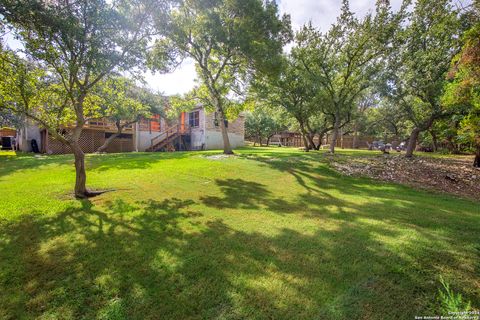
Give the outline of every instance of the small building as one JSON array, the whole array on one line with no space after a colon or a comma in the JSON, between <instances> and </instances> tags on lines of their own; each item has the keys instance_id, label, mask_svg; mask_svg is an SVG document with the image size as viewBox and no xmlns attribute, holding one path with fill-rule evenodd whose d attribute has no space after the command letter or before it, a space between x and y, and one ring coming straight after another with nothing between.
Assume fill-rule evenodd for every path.
<instances>
[{"instance_id":1,"label":"small building","mask_svg":"<svg viewBox=\"0 0 480 320\"><path fill-rule=\"evenodd\" d=\"M13 136L14 138L16 135L16 129L7 127L3 127L1 128L0 129L0 138L3 137Z\"/></svg>"},{"instance_id":2,"label":"small building","mask_svg":"<svg viewBox=\"0 0 480 320\"><path fill-rule=\"evenodd\" d=\"M276 134L270 139L271 142L282 146L293 147L304 147L304 143L302 135L298 132L287 131L283 131ZM351 135L340 134L336 142L336 147L343 148L354 148L354 143L355 137ZM372 142L376 138L371 136L357 136L356 148L367 149ZM328 133L323 136L321 143L322 146L329 146L332 141L332 133ZM319 142L319 138L318 135L313 136L313 140L318 146Z\"/></svg>"},{"instance_id":3,"label":"small building","mask_svg":"<svg viewBox=\"0 0 480 320\"><path fill-rule=\"evenodd\" d=\"M3 149L11 150L15 150L16 148L16 144L15 140L16 134L16 129L7 127L4 127L0 128L0 147Z\"/></svg>"},{"instance_id":4,"label":"small building","mask_svg":"<svg viewBox=\"0 0 480 320\"><path fill-rule=\"evenodd\" d=\"M123 129L122 134L111 142L106 151L110 153L141 151L167 151L223 149L223 141L216 113L209 113L201 106L189 112L183 112L177 120L169 121L157 114L148 119L144 119ZM17 138L20 150L28 152L32 151L31 142L35 138L40 152L48 154L60 154L71 153L69 147L58 141L49 134L47 130L27 120L23 129L19 130ZM115 125L105 120L96 120L86 122L79 141L82 149L85 153L92 153L97 151L99 147L103 145L106 139L117 132ZM241 113L238 118L231 122L226 122L229 137L232 148L244 146L244 117Z\"/></svg>"},{"instance_id":5,"label":"small building","mask_svg":"<svg viewBox=\"0 0 480 320\"><path fill-rule=\"evenodd\" d=\"M288 131L283 131L273 135L270 139L270 143L273 144L288 147L304 147L304 143L302 135L298 132ZM315 143L318 143L318 138L316 135L314 138Z\"/></svg>"}]
</instances>

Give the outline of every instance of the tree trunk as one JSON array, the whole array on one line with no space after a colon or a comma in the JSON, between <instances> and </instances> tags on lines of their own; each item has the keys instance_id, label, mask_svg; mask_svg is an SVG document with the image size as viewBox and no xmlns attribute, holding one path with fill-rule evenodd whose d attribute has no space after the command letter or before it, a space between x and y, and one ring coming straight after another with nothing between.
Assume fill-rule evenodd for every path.
<instances>
[{"instance_id":1,"label":"tree trunk","mask_svg":"<svg viewBox=\"0 0 480 320\"><path fill-rule=\"evenodd\" d=\"M433 151L436 152L438 151L438 141L437 136L433 130L430 130L430 134L432 137Z\"/></svg>"},{"instance_id":2,"label":"tree trunk","mask_svg":"<svg viewBox=\"0 0 480 320\"><path fill-rule=\"evenodd\" d=\"M330 145L330 153L334 153L335 152L335 148L338 137L339 132L340 122L339 116L336 116L334 125L332 139Z\"/></svg>"},{"instance_id":3,"label":"tree trunk","mask_svg":"<svg viewBox=\"0 0 480 320\"><path fill-rule=\"evenodd\" d=\"M302 131L302 138L304 143L305 151L308 152L309 152L309 144L306 137L304 133Z\"/></svg>"},{"instance_id":4,"label":"tree trunk","mask_svg":"<svg viewBox=\"0 0 480 320\"><path fill-rule=\"evenodd\" d=\"M256 146L257 142L261 148L261 136L260 132L257 131L254 139L254 146Z\"/></svg>"},{"instance_id":5,"label":"tree trunk","mask_svg":"<svg viewBox=\"0 0 480 320\"><path fill-rule=\"evenodd\" d=\"M341 141L341 148L344 149L344 136L343 129L340 129L340 133L339 133Z\"/></svg>"},{"instance_id":6,"label":"tree trunk","mask_svg":"<svg viewBox=\"0 0 480 320\"><path fill-rule=\"evenodd\" d=\"M417 140L421 130L418 128L414 128L410 136L406 151L406 155L405 156L410 158L411 157L413 156L413 153L416 147Z\"/></svg>"},{"instance_id":7,"label":"tree trunk","mask_svg":"<svg viewBox=\"0 0 480 320\"><path fill-rule=\"evenodd\" d=\"M225 125L225 116L223 110L220 105L219 107L218 105L217 110L220 119L220 123L219 123L222 135L223 142L224 148L224 154L234 154L229 141L228 133L227 129Z\"/></svg>"},{"instance_id":8,"label":"tree trunk","mask_svg":"<svg viewBox=\"0 0 480 320\"><path fill-rule=\"evenodd\" d=\"M357 149L359 148L358 145L358 124L356 121L354 124L354 132L352 145L353 149Z\"/></svg>"},{"instance_id":9,"label":"tree trunk","mask_svg":"<svg viewBox=\"0 0 480 320\"><path fill-rule=\"evenodd\" d=\"M308 152L309 152L310 148L310 145L307 139L307 134L303 124L299 120L300 124L300 129L302 138L304 143L305 151Z\"/></svg>"},{"instance_id":10,"label":"tree trunk","mask_svg":"<svg viewBox=\"0 0 480 320\"><path fill-rule=\"evenodd\" d=\"M459 154L459 151L456 144L454 142L452 137L448 137L447 140L450 147L449 146L449 151L453 154Z\"/></svg>"},{"instance_id":11,"label":"tree trunk","mask_svg":"<svg viewBox=\"0 0 480 320\"><path fill-rule=\"evenodd\" d=\"M86 179L85 160L85 156L79 145L75 142L72 146L72 150L74 154L75 162L76 175L75 186L75 197L80 198L86 198L90 195L86 187Z\"/></svg>"},{"instance_id":12,"label":"tree trunk","mask_svg":"<svg viewBox=\"0 0 480 320\"><path fill-rule=\"evenodd\" d=\"M268 137L266 142L266 146L269 147L270 139L270 137Z\"/></svg>"},{"instance_id":13,"label":"tree trunk","mask_svg":"<svg viewBox=\"0 0 480 320\"><path fill-rule=\"evenodd\" d=\"M116 138L121 135L122 132L121 131L113 134L108 138L105 140L104 144L97 149L97 152L100 153L105 151L112 141Z\"/></svg>"},{"instance_id":14,"label":"tree trunk","mask_svg":"<svg viewBox=\"0 0 480 320\"><path fill-rule=\"evenodd\" d=\"M476 149L476 153L473 166L477 168L480 168L480 145L477 145Z\"/></svg>"},{"instance_id":15,"label":"tree trunk","mask_svg":"<svg viewBox=\"0 0 480 320\"><path fill-rule=\"evenodd\" d=\"M135 121L129 122L123 125L121 124L120 120L117 120L115 124L117 128L117 132L113 134L108 138L107 138L102 146L97 149L97 152L104 152L113 140L122 134L123 130L125 127L133 124L137 122Z\"/></svg>"},{"instance_id":16,"label":"tree trunk","mask_svg":"<svg viewBox=\"0 0 480 320\"><path fill-rule=\"evenodd\" d=\"M316 151L320 150L320 147L321 149L323 139L324 133L319 133L319 142L317 146L316 144L315 150L318 150Z\"/></svg>"},{"instance_id":17,"label":"tree trunk","mask_svg":"<svg viewBox=\"0 0 480 320\"><path fill-rule=\"evenodd\" d=\"M307 134L307 137L309 145L309 149L317 150L316 149L316 145L313 139L313 136L311 134Z\"/></svg>"}]
</instances>

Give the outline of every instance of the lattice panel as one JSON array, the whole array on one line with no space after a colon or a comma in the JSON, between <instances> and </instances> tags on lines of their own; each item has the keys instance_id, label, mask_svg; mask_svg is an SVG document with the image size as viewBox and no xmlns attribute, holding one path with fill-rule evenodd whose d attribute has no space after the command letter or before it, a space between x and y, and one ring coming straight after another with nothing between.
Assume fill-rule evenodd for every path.
<instances>
[{"instance_id":1,"label":"lattice panel","mask_svg":"<svg viewBox=\"0 0 480 320\"><path fill-rule=\"evenodd\" d=\"M102 131L90 130L83 130L81 135L79 139L79 144L83 152L88 153L92 153L96 151L98 147L96 149L95 146L100 146L104 143L105 137L104 139L104 134Z\"/></svg>"},{"instance_id":2,"label":"lattice panel","mask_svg":"<svg viewBox=\"0 0 480 320\"><path fill-rule=\"evenodd\" d=\"M110 144L107 149L107 152L112 153L128 152L132 152L134 149L133 139L131 138L115 138Z\"/></svg>"},{"instance_id":3,"label":"lattice panel","mask_svg":"<svg viewBox=\"0 0 480 320\"><path fill-rule=\"evenodd\" d=\"M103 145L105 141L105 132L97 130L92 130L84 129L80 137L79 142L81 148L84 153L93 153L97 151L99 147ZM115 153L122 152L132 152L134 149L133 136L130 136L130 138L115 138L107 148L107 152ZM48 138L48 142L47 153L52 154L61 154L72 153L71 149L55 139L49 135Z\"/></svg>"},{"instance_id":4,"label":"lattice panel","mask_svg":"<svg viewBox=\"0 0 480 320\"><path fill-rule=\"evenodd\" d=\"M48 146L46 152L49 154L63 154L70 153L72 152L70 148L62 143L56 140L51 136L49 134L48 139Z\"/></svg>"}]
</instances>

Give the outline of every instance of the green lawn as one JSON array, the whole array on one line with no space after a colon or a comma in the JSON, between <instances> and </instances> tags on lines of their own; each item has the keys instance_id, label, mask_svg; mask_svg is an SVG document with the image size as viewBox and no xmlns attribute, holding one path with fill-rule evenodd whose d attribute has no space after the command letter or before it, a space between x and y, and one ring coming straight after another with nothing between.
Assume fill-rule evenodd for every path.
<instances>
[{"instance_id":1,"label":"green lawn","mask_svg":"<svg viewBox=\"0 0 480 320\"><path fill-rule=\"evenodd\" d=\"M413 319L415 315L435 315L441 312L438 297L441 276L474 307L480 307L480 203L370 180L342 176L329 169L321 152L303 153L292 149L272 148L238 150L239 157L215 159L209 156L218 152L164 153L140 153L88 156L88 186L98 189L116 189L90 200L80 201L71 197L74 175L72 156L37 157L0 153L0 319L359 319Z\"/></svg>"}]
</instances>

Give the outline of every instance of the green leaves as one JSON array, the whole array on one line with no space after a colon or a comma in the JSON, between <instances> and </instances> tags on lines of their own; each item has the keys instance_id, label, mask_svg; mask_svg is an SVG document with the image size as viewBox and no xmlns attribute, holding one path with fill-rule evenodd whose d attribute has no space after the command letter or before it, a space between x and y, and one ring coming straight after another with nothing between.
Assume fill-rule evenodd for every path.
<instances>
[{"instance_id":1,"label":"green leaves","mask_svg":"<svg viewBox=\"0 0 480 320\"><path fill-rule=\"evenodd\" d=\"M373 84L374 77L379 73L379 61L388 46L384 37L379 37L394 20L394 16L383 9L375 18L369 14L361 20L357 19L349 9L348 2L344 0L341 14L335 23L327 33L321 33L308 24L296 35L296 46L292 50L292 55L297 59L308 74L319 84L318 89L322 98L323 112L345 119L351 113L355 103L363 91Z\"/></svg>"},{"instance_id":2,"label":"green leaves","mask_svg":"<svg viewBox=\"0 0 480 320\"><path fill-rule=\"evenodd\" d=\"M432 1L421 0L416 2L413 12L409 15L404 23L400 25L394 41L395 49L389 57L388 72L390 73L389 80L391 84L390 97L406 108L414 108L414 106L405 104L405 100L417 100L423 102L423 107L413 110L411 120L415 122L414 118L430 117L442 113L440 99L442 95L444 82L449 68L450 62L459 46L458 40L460 31L460 21L457 12L452 8L450 0Z\"/></svg>"},{"instance_id":3,"label":"green leaves","mask_svg":"<svg viewBox=\"0 0 480 320\"><path fill-rule=\"evenodd\" d=\"M251 138L260 143L265 142L272 136L276 133L286 129L284 124L282 123L282 119L279 117L280 113L274 109L267 108L264 106L258 106L253 110L246 113L245 122L245 134L247 138Z\"/></svg>"},{"instance_id":4,"label":"green leaves","mask_svg":"<svg viewBox=\"0 0 480 320\"><path fill-rule=\"evenodd\" d=\"M473 143L478 148L480 148L480 54L480 23L477 23L466 33L463 40L464 44L461 51L453 60L450 76L452 79L445 87L445 92L442 100L449 110L465 115L461 121L459 133L463 141Z\"/></svg>"},{"instance_id":5,"label":"green leaves","mask_svg":"<svg viewBox=\"0 0 480 320\"><path fill-rule=\"evenodd\" d=\"M207 90L210 97L202 100L213 107L217 108L217 104L226 105L234 97L239 97L248 85L249 81L256 72L270 72L275 69L273 64L278 63L278 58L283 45L288 38L290 27L288 17L279 18L277 5L274 1L244 0L185 0L172 12L171 19L166 28L166 37L155 42L154 56L150 60L155 69L162 70L167 65L163 62L176 56L177 63L186 57L191 58L195 61L200 82L198 91L202 97L203 89Z\"/></svg>"}]
</instances>

